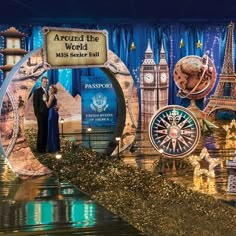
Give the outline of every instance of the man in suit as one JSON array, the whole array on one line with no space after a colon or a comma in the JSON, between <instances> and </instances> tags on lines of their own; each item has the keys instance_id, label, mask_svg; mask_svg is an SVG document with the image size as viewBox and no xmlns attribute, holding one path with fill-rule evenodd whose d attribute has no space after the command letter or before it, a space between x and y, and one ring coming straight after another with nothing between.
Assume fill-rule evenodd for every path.
<instances>
[{"instance_id":1,"label":"man in suit","mask_svg":"<svg viewBox=\"0 0 236 236\"><path fill-rule=\"evenodd\" d=\"M34 112L37 119L38 128L37 141L37 151L40 153L45 153L46 151L47 140L48 126L48 109L46 105L46 102L48 98L47 86L48 84L48 79L45 75L41 80L41 87L37 88L34 93L33 98L33 102Z\"/></svg>"}]
</instances>

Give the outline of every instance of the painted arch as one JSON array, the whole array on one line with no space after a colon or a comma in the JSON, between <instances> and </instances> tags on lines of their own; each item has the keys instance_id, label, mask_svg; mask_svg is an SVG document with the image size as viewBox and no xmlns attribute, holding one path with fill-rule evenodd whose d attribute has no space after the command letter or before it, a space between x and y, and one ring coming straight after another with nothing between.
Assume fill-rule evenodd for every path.
<instances>
[{"instance_id":1,"label":"painted arch","mask_svg":"<svg viewBox=\"0 0 236 236\"><path fill-rule=\"evenodd\" d=\"M30 94L35 84L41 75L46 71L51 69L49 65L43 60L43 49L39 48L29 53L15 65L6 78L1 86L0 95L1 121L1 128L0 149L2 156L11 168L19 177L24 178L31 176L45 175L51 171L41 164L34 155L29 147L25 136L24 125L25 111L24 106L19 106L19 97L23 103L27 103ZM117 123L109 146L105 152L109 155L115 155L118 149L115 137L120 136L121 140L119 143L119 150L122 151L130 147L135 138L138 122L139 110L137 90L132 77L128 69L118 56L113 53L112 51L108 50L108 61L101 69L108 75L115 89L118 105L118 112ZM10 103L9 107L5 105Z\"/></svg>"}]
</instances>

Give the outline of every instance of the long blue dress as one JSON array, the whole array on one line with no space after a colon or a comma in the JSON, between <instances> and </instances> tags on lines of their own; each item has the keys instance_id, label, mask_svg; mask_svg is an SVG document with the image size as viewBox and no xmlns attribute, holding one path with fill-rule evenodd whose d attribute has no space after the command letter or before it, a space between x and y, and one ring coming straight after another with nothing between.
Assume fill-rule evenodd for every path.
<instances>
[{"instance_id":1,"label":"long blue dress","mask_svg":"<svg viewBox=\"0 0 236 236\"><path fill-rule=\"evenodd\" d=\"M51 107L49 108L48 119L48 133L47 146L48 152L56 152L60 151L60 144L59 131L59 127L58 122L59 116L57 111L55 111L54 106L57 105L57 98L54 96Z\"/></svg>"}]
</instances>

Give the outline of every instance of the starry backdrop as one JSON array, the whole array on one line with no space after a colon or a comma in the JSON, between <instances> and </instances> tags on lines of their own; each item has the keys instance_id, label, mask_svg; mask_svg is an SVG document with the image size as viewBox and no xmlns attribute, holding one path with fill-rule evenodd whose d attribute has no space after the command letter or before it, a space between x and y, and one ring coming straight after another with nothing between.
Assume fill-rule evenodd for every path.
<instances>
[{"instance_id":1,"label":"starry backdrop","mask_svg":"<svg viewBox=\"0 0 236 236\"><path fill-rule=\"evenodd\" d=\"M108 31L108 48L116 54L125 64L132 75L139 93L140 77L139 78L140 66L144 59L144 55L149 39L154 55L154 60L158 65L160 58L160 50L162 42L166 53L167 62L169 66L170 72L169 104L176 104L185 106L189 105L189 99L184 99L176 96L178 89L175 84L173 78L173 72L175 64L183 57L190 55L196 55L201 57L208 51L210 57L214 63L217 71L217 80L215 85L208 97L214 93L217 83L223 62L227 31L228 24L224 23L214 23L204 24L196 22L194 23L189 22L183 23L146 23L126 23L82 24L54 24L51 26L62 27L68 27L84 29L95 29L102 30L104 29ZM100 69L96 68L82 68L78 69L59 69L46 72L50 79L50 83L60 82L71 95L81 94L81 77L88 76L98 79L104 76ZM43 42L42 27L45 25L27 25L13 25L18 30L26 34L23 43L25 50L30 51L43 46ZM12 26L8 24L0 24L0 31L3 31ZM203 108L204 102L207 98L205 98L198 101L199 108ZM2 84L4 79L2 72L0 70L0 84ZM4 63L3 55L0 54L0 65ZM3 38L0 38L0 46L4 49ZM39 82L34 85L37 87Z\"/></svg>"}]
</instances>

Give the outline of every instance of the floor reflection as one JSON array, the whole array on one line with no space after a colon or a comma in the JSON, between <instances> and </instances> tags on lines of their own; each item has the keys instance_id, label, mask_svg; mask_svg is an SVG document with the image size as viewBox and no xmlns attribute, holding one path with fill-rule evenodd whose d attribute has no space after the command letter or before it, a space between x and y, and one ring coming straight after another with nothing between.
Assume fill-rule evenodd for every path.
<instances>
[{"instance_id":1,"label":"floor reflection","mask_svg":"<svg viewBox=\"0 0 236 236\"><path fill-rule=\"evenodd\" d=\"M58 183L57 178L53 176L45 176L34 178L30 178L26 180L22 181L17 178L5 164L2 160L0 166L1 170L0 181L1 186L0 191L0 198L1 202L0 207L0 234L9 235L17 234L22 235L89 235L93 236L102 235L120 235L120 229L124 230L124 235L142 235L141 233L119 217L113 214L92 200L86 195L74 187L69 184L64 182Z\"/></svg>"},{"instance_id":2,"label":"floor reflection","mask_svg":"<svg viewBox=\"0 0 236 236\"><path fill-rule=\"evenodd\" d=\"M67 183L63 183L59 184L56 177L52 176L44 176L36 178L30 178L24 181L19 180L6 165L3 161L0 161L0 212L1 216L0 221L0 232L9 235L17 233L23 235L91 235L89 236L106 235L144 235L119 217L111 213L92 200L86 195ZM220 161L218 165L214 167L215 178L203 174L199 176L194 175L194 167L187 157L179 159L162 157L145 142L145 145L138 141L130 152L121 153L120 156L123 161L138 168L146 169L149 171L161 173L175 182L195 190L215 197L226 203L236 207L236 195L231 195L227 193L228 175L226 165L226 160L232 160L235 154L236 135L232 135L236 130L229 132L230 124L225 128L224 124L218 124L219 129L203 134L198 146L191 155L199 155L205 146L211 158L218 158ZM200 168L204 169L210 168L205 159L199 163Z\"/></svg>"}]
</instances>

